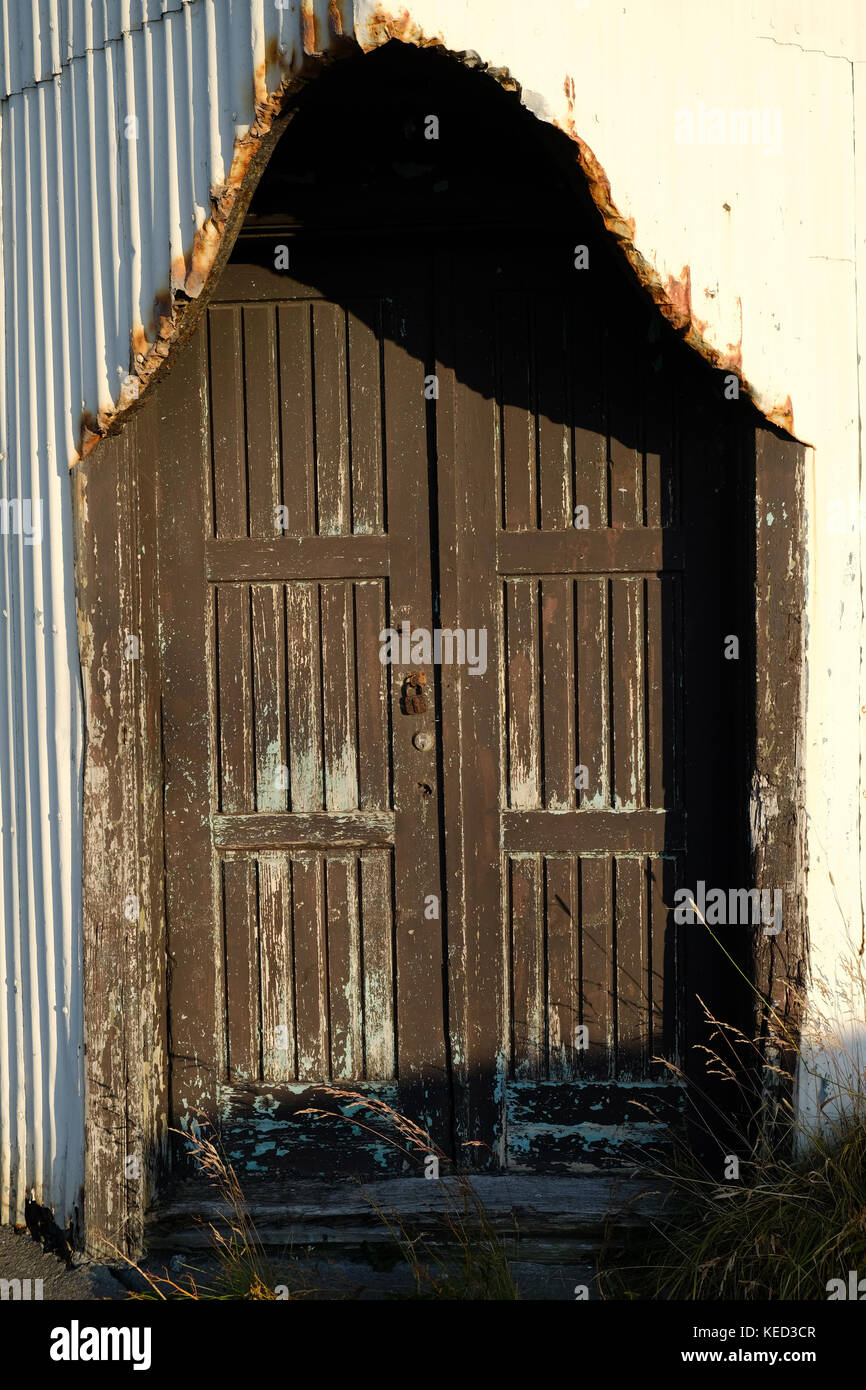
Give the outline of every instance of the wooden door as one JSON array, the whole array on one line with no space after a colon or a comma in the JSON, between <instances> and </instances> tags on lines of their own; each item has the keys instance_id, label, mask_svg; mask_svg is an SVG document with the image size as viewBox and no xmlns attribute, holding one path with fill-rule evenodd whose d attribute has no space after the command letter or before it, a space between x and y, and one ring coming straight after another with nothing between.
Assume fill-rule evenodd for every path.
<instances>
[{"instance_id":1,"label":"wooden door","mask_svg":"<svg viewBox=\"0 0 866 1390\"><path fill-rule=\"evenodd\" d=\"M731 588L721 583L737 482L718 419L660 352L647 311L613 322L597 278L581 278L561 237L497 243L464 235L381 254L366 243L293 242L291 275L272 270L273 257L240 247L166 392L158 492L173 1117L183 1127L197 1110L218 1118L230 1156L246 1174L418 1172L403 1150L361 1126L300 1113L325 1102L316 1087L339 1086L399 1109L458 1160L496 1169L574 1171L621 1162L655 1142L683 1095L659 1059L681 1060L696 1030L686 1002L709 987L701 944L673 926L670 910L677 883L728 880L733 815L721 731L733 738L739 713L721 649ZM481 661L434 662L420 653L383 665L383 634L410 629L459 633ZM404 678L423 670L427 713L406 713ZM362 1125L395 1136L369 1113Z\"/></svg>"},{"instance_id":2,"label":"wooden door","mask_svg":"<svg viewBox=\"0 0 866 1390\"><path fill-rule=\"evenodd\" d=\"M575 271L571 239L541 234L482 236L439 251L437 267L437 443L442 623L488 630L488 677L482 681L464 668L442 673L450 999L458 1142L471 1144L474 1159L515 1171L581 1171L649 1156L684 1109L683 1077L664 1063L690 1070L703 1032L702 1000L731 1013L730 978L702 927L676 927L671 909L676 888L703 880L726 887L738 870L738 791L730 753L743 744L742 686L737 668L723 659L724 634L743 632L735 562L739 487L735 435L710 393L662 344L650 310L617 292L616 281ZM724 944L735 954L742 946L735 932Z\"/></svg>"},{"instance_id":3,"label":"wooden door","mask_svg":"<svg viewBox=\"0 0 866 1390\"><path fill-rule=\"evenodd\" d=\"M407 266L402 284L369 266L352 278L353 297L336 303L299 284L230 267L177 373L159 488L173 1111L183 1125L195 1109L218 1116L230 1154L247 1171L402 1171L403 1153L338 1120L290 1119L318 1100L312 1085L347 1087L408 1113L446 1145L449 1141L441 915L424 919L424 902L442 897L436 751L414 746L433 729L433 715L403 713L402 684L410 669L380 660L386 628L432 627L431 536L424 367L431 297L417 266Z\"/></svg>"}]
</instances>

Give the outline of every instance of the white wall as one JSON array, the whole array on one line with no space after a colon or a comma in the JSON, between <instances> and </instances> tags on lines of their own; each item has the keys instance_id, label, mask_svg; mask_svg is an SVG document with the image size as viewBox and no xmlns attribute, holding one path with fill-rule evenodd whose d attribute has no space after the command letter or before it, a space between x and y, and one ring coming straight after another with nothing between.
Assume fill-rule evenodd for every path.
<instances>
[{"instance_id":1,"label":"white wall","mask_svg":"<svg viewBox=\"0 0 866 1390\"><path fill-rule=\"evenodd\" d=\"M607 216L662 305L699 350L736 368L763 411L809 443L808 786L810 872L808 902L815 968L831 990L830 1013L842 1017L840 960L860 947L864 926L861 833L866 696L862 657L861 414L866 277L866 11L858 1L733 0L722 9L690 0L550 0L536 8L503 0L402 0L394 22L367 0L294 0L281 10L270 0L35 0L30 8L4 0L0 14L0 291L5 328L0 340L0 496L27 495L44 503L45 536L41 548L0 537L0 970L0 1220L20 1219L27 1190L68 1218L81 1180L80 815L81 714L76 644L67 466L76 462L82 411L102 426L140 389L171 338L171 315L152 323L157 292L199 293L253 146L250 125L267 126L277 85L342 30L370 48L392 35L476 53L492 68L509 68L530 110L569 131ZM855 501L844 536L830 529L828 506ZM754 141L749 119L741 133L736 111L758 112ZM128 115L138 117L138 139L125 138Z\"/></svg>"}]
</instances>

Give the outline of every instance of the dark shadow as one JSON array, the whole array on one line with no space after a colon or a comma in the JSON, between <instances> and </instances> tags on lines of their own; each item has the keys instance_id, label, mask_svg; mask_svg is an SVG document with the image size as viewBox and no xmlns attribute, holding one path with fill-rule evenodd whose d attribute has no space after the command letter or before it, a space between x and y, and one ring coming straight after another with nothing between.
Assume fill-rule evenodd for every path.
<instances>
[{"instance_id":1,"label":"dark shadow","mask_svg":"<svg viewBox=\"0 0 866 1390\"><path fill-rule=\"evenodd\" d=\"M679 1062L718 1108L711 1150L731 1144L723 1116L735 1112L729 1088L706 1075L702 1003L717 1017L748 1030L751 1004L737 968L749 974L754 927L718 927L722 950L700 924L675 926L671 912L677 887L749 888L748 812L754 696L754 415L725 396L726 379L686 349L641 288L602 225L566 135L540 123L496 83L436 52L391 43L367 58L337 63L308 87L261 180L229 265L276 277L275 246L290 245L291 279L345 305L381 333L379 296L410 282L433 303L458 303L459 323L476 331L431 339L430 317L408 318L403 344L420 361L452 367L463 384L489 398L492 377L501 418L510 407L530 421L533 513L505 528L573 533L573 507L587 502L593 532L610 532L623 554L631 536L637 558L648 535L658 535L658 561L633 571L643 578L635 612L643 635L631 648L621 568L597 573L606 617L605 655L591 686L575 581L575 763L589 766L589 788L580 791L580 810L666 811L665 840L640 860L642 879L632 880L628 845L603 856L609 893L603 913L593 898L599 884L577 863L568 892L551 890L549 901L567 922L580 956L577 996L545 998L547 1039L536 1076L569 1124L582 1122L563 1090L572 1081L594 1086L591 1120L632 1121L627 1089L636 1082L668 1080L657 1053ZM549 1030L552 1009L608 1036L567 1078L558 1069ZM545 523L545 425L564 426L567 505L556 524ZM512 1028L511 1079L527 1076L519 1029ZM632 721L601 718L603 704L616 711L625 688L633 697ZM482 362L460 347L487 334L491 356ZM629 747L640 747L638 783L628 789ZM538 1166L561 1170L568 1155L538 1153ZM431 486L436 484L435 408L429 432ZM725 659L727 637L739 639L739 659ZM588 269L575 268L575 247L585 247ZM426 139L430 116L438 120L438 139ZM553 701L540 670L541 704ZM509 521L503 478L501 512ZM553 918L543 924L545 947Z\"/></svg>"}]
</instances>

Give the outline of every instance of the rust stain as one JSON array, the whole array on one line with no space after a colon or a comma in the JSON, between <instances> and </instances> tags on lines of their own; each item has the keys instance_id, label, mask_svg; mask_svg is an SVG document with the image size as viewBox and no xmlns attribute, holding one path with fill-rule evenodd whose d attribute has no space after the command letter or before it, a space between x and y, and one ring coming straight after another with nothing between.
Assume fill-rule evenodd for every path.
<instances>
[{"instance_id":1,"label":"rust stain","mask_svg":"<svg viewBox=\"0 0 866 1390\"><path fill-rule=\"evenodd\" d=\"M318 52L316 28L316 20L312 5L311 0L302 0L300 17L302 44L305 52L310 54Z\"/></svg>"},{"instance_id":2,"label":"rust stain","mask_svg":"<svg viewBox=\"0 0 866 1390\"><path fill-rule=\"evenodd\" d=\"M784 429L793 436L795 434L793 405L789 394L783 402L772 408L767 414L767 418Z\"/></svg>"},{"instance_id":3,"label":"rust stain","mask_svg":"<svg viewBox=\"0 0 866 1390\"><path fill-rule=\"evenodd\" d=\"M158 337L163 336L164 330L163 326L166 319L170 321L172 308L172 295L169 287L158 291L154 299L152 312L151 329Z\"/></svg>"},{"instance_id":4,"label":"rust stain","mask_svg":"<svg viewBox=\"0 0 866 1390\"><path fill-rule=\"evenodd\" d=\"M256 67L254 75L253 102L255 107L260 102L267 103L267 96L266 77L268 69L279 68L281 73L285 73L290 66L286 51L286 45L280 43L278 38L275 34L267 41L264 61Z\"/></svg>"},{"instance_id":5,"label":"rust stain","mask_svg":"<svg viewBox=\"0 0 866 1390\"><path fill-rule=\"evenodd\" d=\"M79 422L80 446L79 453L82 458L87 456L102 436L102 431L96 419L90 411L83 411Z\"/></svg>"},{"instance_id":6,"label":"rust stain","mask_svg":"<svg viewBox=\"0 0 866 1390\"><path fill-rule=\"evenodd\" d=\"M342 17L339 7L338 0L328 0L328 21L329 31L332 36L338 38L343 37Z\"/></svg>"},{"instance_id":7,"label":"rust stain","mask_svg":"<svg viewBox=\"0 0 866 1390\"><path fill-rule=\"evenodd\" d=\"M419 47L440 46L444 43L442 35L428 36L422 27L411 18L408 10L404 9L398 14L393 14L379 5L369 16L365 26L372 42L361 46L366 50L377 47L393 39Z\"/></svg>"},{"instance_id":8,"label":"rust stain","mask_svg":"<svg viewBox=\"0 0 866 1390\"><path fill-rule=\"evenodd\" d=\"M170 278L172 289L184 288L187 276L187 261L185 255L175 256L171 263Z\"/></svg>"},{"instance_id":9,"label":"rust stain","mask_svg":"<svg viewBox=\"0 0 866 1390\"><path fill-rule=\"evenodd\" d=\"M144 328L142 324L138 323L133 325L130 336L132 356L135 362L142 360L146 355L151 345Z\"/></svg>"},{"instance_id":10,"label":"rust stain","mask_svg":"<svg viewBox=\"0 0 866 1390\"><path fill-rule=\"evenodd\" d=\"M664 283L664 289L669 305L669 312L668 316L674 327L681 330L686 328L690 325L692 318L691 287L690 267L686 264L680 273L679 277L668 276Z\"/></svg>"},{"instance_id":11,"label":"rust stain","mask_svg":"<svg viewBox=\"0 0 866 1390\"><path fill-rule=\"evenodd\" d=\"M269 57L268 46L263 60L255 66L253 75L252 98L253 109L257 111L260 105L267 102L267 70L271 61Z\"/></svg>"}]
</instances>

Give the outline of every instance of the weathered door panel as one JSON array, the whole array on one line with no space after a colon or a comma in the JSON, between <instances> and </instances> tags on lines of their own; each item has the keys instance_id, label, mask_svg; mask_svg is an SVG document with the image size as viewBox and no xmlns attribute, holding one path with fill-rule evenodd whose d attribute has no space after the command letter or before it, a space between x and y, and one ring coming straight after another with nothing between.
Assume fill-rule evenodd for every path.
<instances>
[{"instance_id":1,"label":"weathered door panel","mask_svg":"<svg viewBox=\"0 0 866 1390\"><path fill-rule=\"evenodd\" d=\"M412 1114L447 1147L449 1130L443 1011L441 925L418 931L425 896L441 892L436 753L414 747L413 735L433 724L433 715L408 717L399 712L403 669L379 660L383 628L433 625L424 365L402 345L408 323L423 338L430 320L422 285L346 307L313 297L214 303L186 358L183 382L188 438L179 434L176 465L162 468L166 756L168 796L178 798L170 835L172 958L182 961L172 986L173 1034L183 1050L174 1064L173 1113L183 1125L196 1108L219 1116L228 1151L249 1170L401 1171L402 1152L337 1120L286 1120L314 1102L310 1087L329 1084L374 1095Z\"/></svg>"},{"instance_id":2,"label":"weathered door panel","mask_svg":"<svg viewBox=\"0 0 866 1390\"><path fill-rule=\"evenodd\" d=\"M677 433L671 365L652 344L649 318L602 331L604 308L572 271L565 246L529 244L440 255L437 436L443 625L488 628L488 671L484 679L461 669L442 673L451 1020L458 1140L478 1160L531 1170L620 1163L660 1141L661 1125L683 1108L683 1090L662 1059L681 1064L698 1028L693 1006L686 1039L685 970L691 967L690 996L705 979L706 943L686 940L670 911L678 885L728 869L722 848L732 840L730 801L718 816L710 803L726 761L719 734L733 731L729 701L717 692L723 678L718 536L729 516L706 469L708 440L692 422ZM697 691L712 670L713 693L692 705L684 741L686 674ZM690 466L689 515L682 515L682 452ZM691 742L691 801L686 800L684 742ZM684 651L685 614L696 641ZM701 428L719 427L711 410Z\"/></svg>"}]
</instances>

